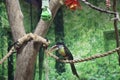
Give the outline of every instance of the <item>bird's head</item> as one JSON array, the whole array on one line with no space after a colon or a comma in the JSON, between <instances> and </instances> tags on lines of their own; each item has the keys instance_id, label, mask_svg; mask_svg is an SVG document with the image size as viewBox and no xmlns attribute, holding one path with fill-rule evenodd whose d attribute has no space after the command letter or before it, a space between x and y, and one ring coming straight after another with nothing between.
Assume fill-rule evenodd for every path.
<instances>
[{"instance_id":1,"label":"bird's head","mask_svg":"<svg viewBox=\"0 0 120 80\"><path fill-rule=\"evenodd\" d=\"M65 54L65 50L64 43L62 42L58 42L56 43L58 50L58 52L63 56L67 55Z\"/></svg>"},{"instance_id":2,"label":"bird's head","mask_svg":"<svg viewBox=\"0 0 120 80\"><path fill-rule=\"evenodd\" d=\"M62 42L57 42L56 44L59 49L64 48L64 43Z\"/></svg>"}]
</instances>

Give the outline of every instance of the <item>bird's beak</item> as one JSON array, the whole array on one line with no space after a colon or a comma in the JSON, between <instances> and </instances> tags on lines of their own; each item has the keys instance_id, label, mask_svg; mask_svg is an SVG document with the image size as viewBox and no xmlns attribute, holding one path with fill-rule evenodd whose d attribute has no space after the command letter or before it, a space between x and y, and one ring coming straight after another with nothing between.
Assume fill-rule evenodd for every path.
<instances>
[{"instance_id":1,"label":"bird's beak","mask_svg":"<svg viewBox=\"0 0 120 80\"><path fill-rule=\"evenodd\" d=\"M50 50L51 51L57 50L58 49L58 45L55 45L51 47Z\"/></svg>"}]
</instances>

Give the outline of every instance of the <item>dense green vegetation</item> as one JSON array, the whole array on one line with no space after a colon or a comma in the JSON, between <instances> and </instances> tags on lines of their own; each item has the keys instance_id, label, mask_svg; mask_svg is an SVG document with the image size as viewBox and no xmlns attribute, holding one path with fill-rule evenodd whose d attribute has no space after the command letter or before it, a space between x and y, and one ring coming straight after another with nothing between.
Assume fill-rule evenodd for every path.
<instances>
[{"instance_id":1,"label":"dense green vegetation","mask_svg":"<svg viewBox=\"0 0 120 80\"><path fill-rule=\"evenodd\" d=\"M110 31L114 31L113 21L109 20L114 16L107 14L98 12L94 10L83 4L82 5L83 9L82 10L72 11L68 9L66 9L63 5L64 19L64 29L65 37L64 39L65 43L67 46L71 51L73 53L74 59L78 59L87 57L98 53L102 53L115 48L116 46L115 40L112 35L114 35L113 33L111 34L106 34ZM77 63L75 64L77 71L81 78L81 80L119 80L120 78L120 68L118 64L118 57L117 53L116 53L103 58L100 58L95 60L87 61L89 62ZM8 37L7 31L11 30L9 28L9 27L6 10L5 9L5 5L2 3L0 3L0 58L1 60L2 56L6 54L8 46L8 41L10 41L6 38ZM60 75L57 74L55 70L55 61L53 58L49 57L46 59L48 62L48 67L47 67L49 71L49 79L51 80L77 80L77 78L76 77L72 75L69 64L66 64L66 72ZM30 21L29 11L26 10L26 7L22 7L22 10L25 16L24 21L27 33L28 32L30 32ZM55 44L54 25L53 23L48 32L47 37L51 42L50 46L54 45ZM7 61L5 61L3 65L4 65L3 68L0 64L0 76L3 76L7 78ZM35 74L36 72L35 80L38 80L39 76L39 69L37 65L36 71ZM33 24L36 25L37 21L37 14L36 12L36 16L34 12L33 16L36 18L33 20ZM94 3L95 5L102 6L104 9L105 5L103 2L102 2L99 3L101 4ZM45 66L42 67L44 67L43 72L43 80L45 80ZM4 68L4 75L1 73ZM119 6L118 6L118 11L120 12ZM118 26L120 29L120 25L118 22ZM38 60L37 63L38 65Z\"/></svg>"}]
</instances>

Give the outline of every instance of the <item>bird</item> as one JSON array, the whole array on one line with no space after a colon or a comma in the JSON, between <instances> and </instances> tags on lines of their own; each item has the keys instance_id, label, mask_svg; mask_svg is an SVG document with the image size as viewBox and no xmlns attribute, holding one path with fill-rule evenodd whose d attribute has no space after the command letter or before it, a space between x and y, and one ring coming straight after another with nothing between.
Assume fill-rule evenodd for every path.
<instances>
[{"instance_id":1,"label":"bird","mask_svg":"<svg viewBox=\"0 0 120 80\"><path fill-rule=\"evenodd\" d=\"M57 42L56 45L58 49L58 53L66 59L69 60L73 60L73 56L69 49L65 46L64 42ZM75 76L80 79L76 69L74 63L70 63L71 68L73 75L77 75Z\"/></svg>"}]
</instances>

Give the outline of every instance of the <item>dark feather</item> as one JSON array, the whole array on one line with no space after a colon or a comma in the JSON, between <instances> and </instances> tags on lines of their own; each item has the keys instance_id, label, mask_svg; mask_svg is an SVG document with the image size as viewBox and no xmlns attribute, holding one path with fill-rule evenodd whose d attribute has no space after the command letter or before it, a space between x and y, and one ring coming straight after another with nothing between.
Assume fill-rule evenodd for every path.
<instances>
[{"instance_id":1,"label":"dark feather","mask_svg":"<svg viewBox=\"0 0 120 80\"><path fill-rule=\"evenodd\" d=\"M80 78L79 77L79 76L74 65L75 64L70 64L71 68L73 74L77 76L76 77Z\"/></svg>"},{"instance_id":2,"label":"dark feather","mask_svg":"<svg viewBox=\"0 0 120 80\"><path fill-rule=\"evenodd\" d=\"M68 60L73 60L73 57L69 49L64 45L64 49L65 49L66 56L68 56Z\"/></svg>"},{"instance_id":3,"label":"dark feather","mask_svg":"<svg viewBox=\"0 0 120 80\"><path fill-rule=\"evenodd\" d=\"M64 45L65 50L67 57L68 55L68 60L73 60L73 56L68 48ZM75 64L70 64L71 68L73 74L77 76L76 77L80 78L79 77L79 76L74 65Z\"/></svg>"}]
</instances>

